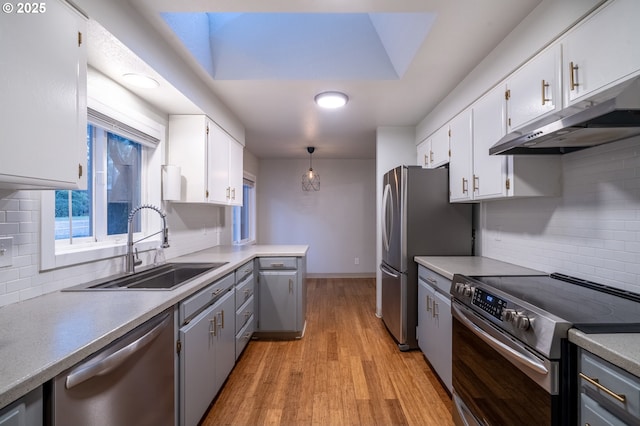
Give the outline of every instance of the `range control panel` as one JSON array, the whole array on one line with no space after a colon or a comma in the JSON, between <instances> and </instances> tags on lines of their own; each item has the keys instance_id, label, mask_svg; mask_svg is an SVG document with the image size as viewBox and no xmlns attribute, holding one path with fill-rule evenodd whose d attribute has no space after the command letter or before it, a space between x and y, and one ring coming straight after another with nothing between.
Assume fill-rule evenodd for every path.
<instances>
[{"instance_id":1,"label":"range control panel","mask_svg":"<svg viewBox=\"0 0 640 426\"><path fill-rule=\"evenodd\" d=\"M484 290L476 287L473 293L472 303L483 310L499 320L502 320L502 313L507 304L507 302L489 293Z\"/></svg>"}]
</instances>

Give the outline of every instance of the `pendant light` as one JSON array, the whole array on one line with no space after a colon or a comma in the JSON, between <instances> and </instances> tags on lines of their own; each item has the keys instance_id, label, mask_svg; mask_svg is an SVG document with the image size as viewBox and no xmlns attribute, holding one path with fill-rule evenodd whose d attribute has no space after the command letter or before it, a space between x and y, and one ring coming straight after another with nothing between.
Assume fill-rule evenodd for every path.
<instances>
[{"instance_id":1,"label":"pendant light","mask_svg":"<svg viewBox=\"0 0 640 426\"><path fill-rule=\"evenodd\" d=\"M302 175L302 187L303 191L320 191L320 178L318 173L313 170L312 165L312 155L315 151L315 147L307 147L307 150L310 156L310 165L309 170Z\"/></svg>"}]
</instances>

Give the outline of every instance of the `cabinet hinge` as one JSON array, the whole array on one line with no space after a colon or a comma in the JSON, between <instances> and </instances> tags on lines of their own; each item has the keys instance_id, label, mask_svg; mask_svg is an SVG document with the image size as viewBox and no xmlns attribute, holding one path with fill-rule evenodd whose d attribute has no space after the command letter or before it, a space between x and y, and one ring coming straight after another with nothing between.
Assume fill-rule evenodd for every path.
<instances>
[{"instance_id":1,"label":"cabinet hinge","mask_svg":"<svg viewBox=\"0 0 640 426\"><path fill-rule=\"evenodd\" d=\"M448 152L448 156L451 157L451 151L449 148Z\"/></svg>"},{"instance_id":2,"label":"cabinet hinge","mask_svg":"<svg viewBox=\"0 0 640 426\"><path fill-rule=\"evenodd\" d=\"M508 125L510 128L511 124L511 119L509 116L508 121Z\"/></svg>"},{"instance_id":3,"label":"cabinet hinge","mask_svg":"<svg viewBox=\"0 0 640 426\"><path fill-rule=\"evenodd\" d=\"M209 192L207 189L205 192L205 197L208 198L209 198Z\"/></svg>"},{"instance_id":4,"label":"cabinet hinge","mask_svg":"<svg viewBox=\"0 0 640 426\"><path fill-rule=\"evenodd\" d=\"M448 136L450 139L451 135L451 129L449 129L448 132Z\"/></svg>"},{"instance_id":5,"label":"cabinet hinge","mask_svg":"<svg viewBox=\"0 0 640 426\"><path fill-rule=\"evenodd\" d=\"M78 169L78 178L81 178L83 175L83 168L82 164L79 164Z\"/></svg>"},{"instance_id":6,"label":"cabinet hinge","mask_svg":"<svg viewBox=\"0 0 640 426\"><path fill-rule=\"evenodd\" d=\"M82 44L82 33L80 32L78 32L78 46L79 48Z\"/></svg>"},{"instance_id":7,"label":"cabinet hinge","mask_svg":"<svg viewBox=\"0 0 640 426\"><path fill-rule=\"evenodd\" d=\"M209 127L207 124L206 129L206 134L208 137L209 133Z\"/></svg>"},{"instance_id":8,"label":"cabinet hinge","mask_svg":"<svg viewBox=\"0 0 640 426\"><path fill-rule=\"evenodd\" d=\"M506 189L509 190L510 190L510 180L508 177L506 180Z\"/></svg>"},{"instance_id":9,"label":"cabinet hinge","mask_svg":"<svg viewBox=\"0 0 640 426\"><path fill-rule=\"evenodd\" d=\"M182 342L179 340L177 340L176 345L176 353L180 354L182 347Z\"/></svg>"},{"instance_id":10,"label":"cabinet hinge","mask_svg":"<svg viewBox=\"0 0 640 426\"><path fill-rule=\"evenodd\" d=\"M509 100L510 98L510 89L509 89L505 91L505 100Z\"/></svg>"}]
</instances>

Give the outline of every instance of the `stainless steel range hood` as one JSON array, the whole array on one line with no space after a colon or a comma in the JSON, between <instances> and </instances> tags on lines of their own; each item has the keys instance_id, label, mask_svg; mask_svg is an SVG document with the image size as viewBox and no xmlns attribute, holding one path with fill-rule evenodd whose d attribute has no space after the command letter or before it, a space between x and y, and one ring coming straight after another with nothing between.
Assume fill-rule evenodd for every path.
<instances>
[{"instance_id":1,"label":"stainless steel range hood","mask_svg":"<svg viewBox=\"0 0 640 426\"><path fill-rule=\"evenodd\" d=\"M617 86L576 105L562 111L563 117L548 117L509 134L498 141L489 151L490 155L555 154L564 154L593 146L611 142L630 137L640 135L640 77Z\"/></svg>"}]
</instances>

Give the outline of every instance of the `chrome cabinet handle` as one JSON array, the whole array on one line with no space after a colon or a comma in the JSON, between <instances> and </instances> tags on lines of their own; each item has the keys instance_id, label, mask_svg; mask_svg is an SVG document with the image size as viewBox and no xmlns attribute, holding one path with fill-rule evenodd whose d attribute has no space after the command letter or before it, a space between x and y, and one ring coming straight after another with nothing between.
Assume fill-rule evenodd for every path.
<instances>
[{"instance_id":1,"label":"chrome cabinet handle","mask_svg":"<svg viewBox=\"0 0 640 426\"><path fill-rule=\"evenodd\" d=\"M432 308L432 314L433 318L439 317L439 308L438 304L434 298Z\"/></svg>"},{"instance_id":2,"label":"chrome cabinet handle","mask_svg":"<svg viewBox=\"0 0 640 426\"><path fill-rule=\"evenodd\" d=\"M214 336L214 337L217 336L217 315L211 319L209 320L211 325L210 328L210 334Z\"/></svg>"},{"instance_id":3,"label":"chrome cabinet handle","mask_svg":"<svg viewBox=\"0 0 640 426\"><path fill-rule=\"evenodd\" d=\"M464 194L468 193L468 180L463 177L462 180L462 193Z\"/></svg>"},{"instance_id":4,"label":"chrome cabinet handle","mask_svg":"<svg viewBox=\"0 0 640 426\"><path fill-rule=\"evenodd\" d=\"M579 377L585 380L600 390L601 390L610 396L622 403L625 403L626 399L626 395L616 393L599 383L599 380L596 378L592 378L588 376L581 372L580 371Z\"/></svg>"},{"instance_id":5,"label":"chrome cabinet handle","mask_svg":"<svg viewBox=\"0 0 640 426\"><path fill-rule=\"evenodd\" d=\"M479 176L478 176L474 174L473 177L473 192L475 192L479 190ZM477 181L477 185L476 183Z\"/></svg>"},{"instance_id":6,"label":"chrome cabinet handle","mask_svg":"<svg viewBox=\"0 0 640 426\"><path fill-rule=\"evenodd\" d=\"M270 266L276 268L274 267L278 267L280 268L284 267L284 263L271 263Z\"/></svg>"},{"instance_id":7,"label":"chrome cabinet handle","mask_svg":"<svg viewBox=\"0 0 640 426\"><path fill-rule=\"evenodd\" d=\"M162 332L168 320L169 315L167 313L160 323L143 336L119 350L115 352L103 359L86 363L81 365L73 370L67 377L65 383L65 388L70 389L96 376L108 374L122 364L135 353L148 345Z\"/></svg>"},{"instance_id":8,"label":"chrome cabinet handle","mask_svg":"<svg viewBox=\"0 0 640 426\"><path fill-rule=\"evenodd\" d=\"M426 311L429 312L431 311L431 299L429 295L427 295L426 298Z\"/></svg>"},{"instance_id":9,"label":"chrome cabinet handle","mask_svg":"<svg viewBox=\"0 0 640 426\"><path fill-rule=\"evenodd\" d=\"M291 279L289 279L289 292L292 293L293 291L293 280Z\"/></svg>"},{"instance_id":10,"label":"chrome cabinet handle","mask_svg":"<svg viewBox=\"0 0 640 426\"><path fill-rule=\"evenodd\" d=\"M425 152L424 157L423 164L425 167L428 166L428 162L429 163L427 154Z\"/></svg>"}]
</instances>

